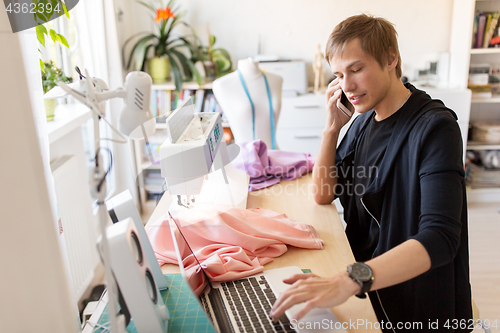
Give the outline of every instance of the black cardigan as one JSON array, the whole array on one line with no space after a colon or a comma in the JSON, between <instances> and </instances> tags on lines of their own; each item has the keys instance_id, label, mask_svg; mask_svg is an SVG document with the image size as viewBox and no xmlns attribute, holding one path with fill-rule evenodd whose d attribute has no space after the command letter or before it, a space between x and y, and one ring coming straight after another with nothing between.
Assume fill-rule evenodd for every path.
<instances>
[{"instance_id":1,"label":"black cardigan","mask_svg":"<svg viewBox=\"0 0 500 333\"><path fill-rule=\"evenodd\" d=\"M392 134L378 172L378 176L367 189L362 199L363 205L380 225L379 241L372 257L380 255L409 239L416 239L426 248L431 260L431 270L406 282L370 293L370 297L379 321L391 322L396 331L410 331L396 329L397 322L406 323L421 322L423 329L418 332L440 332L444 331L469 332L472 325L471 293L469 279L469 266L467 212L463 160L462 140L456 114L445 106L441 101L433 100L425 93L408 84L412 94L407 102L411 107L402 108L400 117ZM353 186L354 157L358 138L374 116L374 110L359 116L352 124L337 150L336 161L338 180L336 191L344 208L344 218L347 224L346 232L348 239L356 234L357 216L354 198L348 188ZM429 324L438 321L439 330L429 328Z\"/></svg>"}]
</instances>

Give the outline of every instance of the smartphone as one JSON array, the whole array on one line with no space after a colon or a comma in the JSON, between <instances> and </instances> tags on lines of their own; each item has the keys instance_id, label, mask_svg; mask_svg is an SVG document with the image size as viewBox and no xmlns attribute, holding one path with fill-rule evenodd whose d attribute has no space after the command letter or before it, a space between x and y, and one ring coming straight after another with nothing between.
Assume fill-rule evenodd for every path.
<instances>
[{"instance_id":1,"label":"smartphone","mask_svg":"<svg viewBox=\"0 0 500 333\"><path fill-rule=\"evenodd\" d=\"M341 96L337 101L337 107L347 116L351 118L354 112L354 107L345 94L342 89L342 93Z\"/></svg>"}]
</instances>

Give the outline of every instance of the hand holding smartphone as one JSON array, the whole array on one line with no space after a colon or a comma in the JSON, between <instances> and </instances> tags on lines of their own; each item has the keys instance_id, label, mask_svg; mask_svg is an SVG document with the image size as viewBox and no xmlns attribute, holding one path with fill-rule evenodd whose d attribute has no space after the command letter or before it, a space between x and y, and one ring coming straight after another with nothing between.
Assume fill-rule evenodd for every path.
<instances>
[{"instance_id":1,"label":"hand holding smartphone","mask_svg":"<svg viewBox=\"0 0 500 333\"><path fill-rule=\"evenodd\" d=\"M346 116L350 118L353 115L354 111L354 107L345 94L342 89L341 97L337 100L337 108L343 112Z\"/></svg>"}]
</instances>

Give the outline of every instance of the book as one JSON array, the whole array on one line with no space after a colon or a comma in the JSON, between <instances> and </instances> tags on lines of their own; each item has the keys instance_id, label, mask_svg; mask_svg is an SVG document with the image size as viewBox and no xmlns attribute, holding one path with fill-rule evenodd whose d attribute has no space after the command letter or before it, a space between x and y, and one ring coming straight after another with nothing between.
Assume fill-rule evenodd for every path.
<instances>
[{"instance_id":1,"label":"book","mask_svg":"<svg viewBox=\"0 0 500 333\"><path fill-rule=\"evenodd\" d=\"M215 112L216 106L217 103L214 95L212 93L210 100L210 112Z\"/></svg>"},{"instance_id":2,"label":"book","mask_svg":"<svg viewBox=\"0 0 500 333\"><path fill-rule=\"evenodd\" d=\"M194 91L192 90L185 90L184 93L183 102L187 100L193 95Z\"/></svg>"},{"instance_id":3,"label":"book","mask_svg":"<svg viewBox=\"0 0 500 333\"><path fill-rule=\"evenodd\" d=\"M492 14L490 13L485 13L486 17L486 21L483 34L483 38L481 43L481 47L484 48L486 48L487 47L486 40L487 33L489 30L491 23L492 18Z\"/></svg>"},{"instance_id":4,"label":"book","mask_svg":"<svg viewBox=\"0 0 500 333\"><path fill-rule=\"evenodd\" d=\"M483 143L492 144L500 144L500 122L496 121L473 121L472 124L472 137L474 141L478 141Z\"/></svg>"},{"instance_id":5,"label":"book","mask_svg":"<svg viewBox=\"0 0 500 333\"><path fill-rule=\"evenodd\" d=\"M477 40L478 20L479 22L479 12L476 12L475 16L474 17L473 31L472 40L471 48L475 48Z\"/></svg>"},{"instance_id":6,"label":"book","mask_svg":"<svg viewBox=\"0 0 500 333\"><path fill-rule=\"evenodd\" d=\"M170 115L171 111L171 91L167 90L158 90L157 93L159 96L160 103L157 107L158 113L157 123L165 123L167 117Z\"/></svg>"},{"instance_id":7,"label":"book","mask_svg":"<svg viewBox=\"0 0 500 333\"><path fill-rule=\"evenodd\" d=\"M476 48L481 48L484 38L484 31L486 23L486 14L483 12L479 14L478 25L477 29Z\"/></svg>"},{"instance_id":8,"label":"book","mask_svg":"<svg viewBox=\"0 0 500 333\"><path fill-rule=\"evenodd\" d=\"M468 84L468 90L469 88L472 92L473 93L483 93L487 92L491 93L491 85L489 84L484 85L480 85Z\"/></svg>"},{"instance_id":9,"label":"book","mask_svg":"<svg viewBox=\"0 0 500 333\"><path fill-rule=\"evenodd\" d=\"M150 108L153 113L154 116L156 116L156 96L157 92L156 90L152 90L151 92L150 101Z\"/></svg>"},{"instance_id":10,"label":"book","mask_svg":"<svg viewBox=\"0 0 500 333\"><path fill-rule=\"evenodd\" d=\"M172 94L173 96L173 100L172 109L175 110L177 109L177 107L179 100L179 93L180 92L176 91Z\"/></svg>"},{"instance_id":11,"label":"book","mask_svg":"<svg viewBox=\"0 0 500 333\"><path fill-rule=\"evenodd\" d=\"M205 90L203 89L198 89L195 94L195 112L200 113L198 112L202 112L203 107L203 103L205 92Z\"/></svg>"},{"instance_id":12,"label":"book","mask_svg":"<svg viewBox=\"0 0 500 333\"><path fill-rule=\"evenodd\" d=\"M165 114L166 116L170 115L171 111L172 111L171 106L171 92L170 90L166 90L164 91L165 95Z\"/></svg>"},{"instance_id":13,"label":"book","mask_svg":"<svg viewBox=\"0 0 500 333\"><path fill-rule=\"evenodd\" d=\"M205 94L203 105L203 111L201 112L213 112L212 107L213 107L212 102L212 98L214 98L213 92L211 91L207 91Z\"/></svg>"},{"instance_id":14,"label":"book","mask_svg":"<svg viewBox=\"0 0 500 333\"><path fill-rule=\"evenodd\" d=\"M181 103L182 105L182 103L184 99L184 90L183 90L179 92L178 95L176 107L177 109Z\"/></svg>"},{"instance_id":15,"label":"book","mask_svg":"<svg viewBox=\"0 0 500 333\"><path fill-rule=\"evenodd\" d=\"M157 106L155 111L155 115L158 116L159 116L160 110L159 112L161 105L162 101L161 100L161 95L159 91L157 93Z\"/></svg>"},{"instance_id":16,"label":"book","mask_svg":"<svg viewBox=\"0 0 500 333\"><path fill-rule=\"evenodd\" d=\"M488 28L485 32L486 36L485 35L483 47L484 48L490 47L489 46L492 38L497 28L499 19L500 17L500 12L493 12L490 24Z\"/></svg>"},{"instance_id":17,"label":"book","mask_svg":"<svg viewBox=\"0 0 500 333\"><path fill-rule=\"evenodd\" d=\"M158 111L158 115L159 117L162 116L164 107L163 107L165 102L164 97L164 92L162 91L158 91L159 99Z\"/></svg>"},{"instance_id":18,"label":"book","mask_svg":"<svg viewBox=\"0 0 500 333\"><path fill-rule=\"evenodd\" d=\"M472 97L479 98L491 98L492 94L491 85L489 84L484 85L480 85L468 84L468 90L469 88L472 92Z\"/></svg>"},{"instance_id":19,"label":"book","mask_svg":"<svg viewBox=\"0 0 500 333\"><path fill-rule=\"evenodd\" d=\"M468 163L467 168L467 174L466 181L467 185L473 188L483 188L496 187L500 186L500 169L488 169L483 166L477 165L473 163Z\"/></svg>"}]
</instances>

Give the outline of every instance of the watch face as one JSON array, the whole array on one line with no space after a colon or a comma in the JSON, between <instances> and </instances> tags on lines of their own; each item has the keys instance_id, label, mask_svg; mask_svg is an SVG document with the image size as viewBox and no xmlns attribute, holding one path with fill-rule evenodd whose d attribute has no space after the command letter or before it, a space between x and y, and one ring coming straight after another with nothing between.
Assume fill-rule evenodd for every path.
<instances>
[{"instance_id":1,"label":"watch face","mask_svg":"<svg viewBox=\"0 0 500 333\"><path fill-rule=\"evenodd\" d=\"M352 265L351 275L362 281L367 281L371 279L372 277L372 272L370 268L370 267L365 264L357 263L356 263Z\"/></svg>"}]
</instances>

